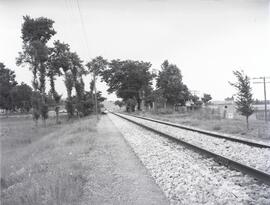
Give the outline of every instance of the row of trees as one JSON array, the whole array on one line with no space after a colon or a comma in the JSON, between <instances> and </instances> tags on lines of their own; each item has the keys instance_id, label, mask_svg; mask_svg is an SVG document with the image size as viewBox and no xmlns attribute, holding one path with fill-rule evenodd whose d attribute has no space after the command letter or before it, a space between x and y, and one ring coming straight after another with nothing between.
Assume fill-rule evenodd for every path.
<instances>
[{"instance_id":1,"label":"row of trees","mask_svg":"<svg viewBox=\"0 0 270 205\"><path fill-rule=\"evenodd\" d=\"M54 21L43 17L34 19L25 15L21 31L23 44L22 49L17 60L17 65L22 66L27 65L32 72L33 78L32 82L33 92L31 89L31 104L33 111L33 117L37 121L41 116L44 122L48 117L49 104L54 106L58 122L59 103L62 96L56 91L55 84L56 77L63 76L67 92L66 107L69 118L73 117L76 112L78 116L84 116L89 114L94 110L98 111L99 104L106 98L101 97L101 92L97 92L95 84L98 76L107 83L109 93L115 92L118 98L122 98L123 102L126 106L128 111L134 111L136 106L139 111L142 105L151 107L155 104L161 104L172 107L184 105L189 101L196 106L201 106L203 102L206 104L212 99L209 94L205 94L201 99L197 95L192 95L188 88L183 82L181 71L176 65L170 63L166 60L162 63L161 68L158 74L150 71L151 63L147 62L130 60L121 60L117 59L109 62L100 56L93 59L84 66L82 61L76 52L72 52L69 45L58 40L53 42L53 46L49 47L47 44L56 33L53 27ZM14 73L10 73L10 84L6 85L13 88L13 93L5 98L11 100L15 95L15 91L26 87L25 83L16 88L16 83L11 81L14 77ZM85 91L84 86L83 76L90 73L92 74L93 78L90 84L90 92ZM7 99L5 104L9 106L18 107L20 103L8 103ZM50 88L48 93L46 93L46 78L50 83ZM153 89L153 80L156 79L156 85ZM240 74L236 72L235 75L239 78ZM238 84L231 84L238 88ZM73 97L73 90L76 92ZM5 88L1 90L9 90Z\"/></svg>"},{"instance_id":2,"label":"row of trees","mask_svg":"<svg viewBox=\"0 0 270 205\"><path fill-rule=\"evenodd\" d=\"M16 80L16 76L14 72L8 68L2 63L0 61L0 108L6 111L6 114L8 114L8 111L14 110L19 110L22 112L29 112L32 106L31 100L32 92L32 88L22 82L19 86Z\"/></svg>"},{"instance_id":3,"label":"row of trees","mask_svg":"<svg viewBox=\"0 0 270 205\"><path fill-rule=\"evenodd\" d=\"M102 80L106 82L109 87L108 92L110 93L115 92L118 98L122 98L123 102L119 101L115 103L121 107L125 104L128 111L134 111L136 106L138 110L141 110L141 105L152 107L154 103L172 107L179 105L185 105L187 101L192 101L194 105L199 106L203 103L207 103L213 98L208 94L204 94L204 96L201 100L197 95L192 95L187 86L183 83L180 69L175 65L169 63L166 59L161 66L161 71L157 74L150 71L151 63L148 62L128 60L122 61L118 59L110 62L107 69L100 70L99 74ZM156 81L156 85L155 89L152 87L154 78Z\"/></svg>"},{"instance_id":4,"label":"row of trees","mask_svg":"<svg viewBox=\"0 0 270 205\"><path fill-rule=\"evenodd\" d=\"M54 41L52 48L47 45L49 41L56 33L53 27L54 21L50 19L42 17L34 19L29 16L24 16L21 32L22 34L21 38L23 43L22 52L19 52L19 56L16 61L18 66L27 66L32 72L33 77L32 84L33 89L32 100L33 118L37 121L41 117L44 122L48 117L49 101L53 99L53 104L56 114L58 123L59 104L62 96L58 93L55 87L55 80L58 77L63 75L67 93L67 97L65 104L69 119L72 118L76 112L78 116L84 116L90 114L93 110L94 102L100 102L106 99L101 96L101 92L97 92L95 88L95 75L94 71L97 58L87 63L88 70L84 67L83 62L76 52L72 52L69 45L58 40ZM94 77L90 85L90 92L85 91L83 76L89 73L93 73ZM50 88L48 93L46 93L46 79L48 79L50 83ZM75 96L73 96L73 90L75 90ZM96 111L98 108L98 103L96 105Z\"/></svg>"},{"instance_id":5,"label":"row of trees","mask_svg":"<svg viewBox=\"0 0 270 205\"><path fill-rule=\"evenodd\" d=\"M66 109L70 119L76 111L80 117L89 114L93 109L98 110L98 102L102 101L101 93L96 91L95 83L98 76L109 85L108 93L115 92L118 97L122 99L127 106L127 110L134 111L136 106L139 111L142 105L153 106L154 102L170 106L174 106L178 104L185 105L186 101L191 100L197 105L202 104L200 99L196 96L191 94L186 86L182 81L182 76L181 72L177 66L165 60L161 66L161 70L158 75L150 71L151 63L142 61L124 60L115 59L109 62L100 56L87 63L85 67L76 52L72 52L69 45L58 40L53 42L52 48L47 45L49 41L56 33L53 27L54 21L47 18L42 17L34 19L29 16L25 16L21 31L23 44L22 49L17 60L17 65L22 66L27 65L33 73L32 88L33 86L32 101L33 115L36 122L41 116L44 121L48 118L48 104L49 98L53 99L56 115L58 117L59 105L62 96L56 91L55 84L56 77L63 76L67 92ZM85 92L84 87L83 76L89 73L93 74L93 79L90 85L90 92ZM46 78L50 80L50 90L46 94ZM206 103L211 99L211 95L207 95L202 99ZM156 78L156 88L152 89L153 78ZM72 96L72 90L75 90L76 95Z\"/></svg>"},{"instance_id":6,"label":"row of trees","mask_svg":"<svg viewBox=\"0 0 270 205\"><path fill-rule=\"evenodd\" d=\"M142 99L145 99L145 105L151 105L154 103L162 103L166 105L174 106L178 104L185 105L187 101L191 101L194 106L200 106L204 103L207 104L212 98L210 94L204 94L201 99L197 96L191 94L187 87L182 81L182 76L179 69L176 65L170 64L166 59L161 66L161 72L160 70L157 76L149 71L151 64L149 63L133 61L127 61L113 60L109 65L109 69L100 72L101 77L109 86L108 92L116 92L117 96L123 99L123 101L116 100L115 104L121 108L122 106L126 105L127 110L134 111L136 104L139 111ZM233 73L237 79L235 83L229 83L238 90L237 91L235 102L237 111L242 115L246 117L247 129L249 125L248 120L250 115L254 112L253 104L254 102L252 95L250 83L250 78L241 71L234 71ZM152 81L156 76L156 86L155 91L152 87ZM227 98L224 100L234 100L233 96L232 98Z\"/></svg>"}]
</instances>

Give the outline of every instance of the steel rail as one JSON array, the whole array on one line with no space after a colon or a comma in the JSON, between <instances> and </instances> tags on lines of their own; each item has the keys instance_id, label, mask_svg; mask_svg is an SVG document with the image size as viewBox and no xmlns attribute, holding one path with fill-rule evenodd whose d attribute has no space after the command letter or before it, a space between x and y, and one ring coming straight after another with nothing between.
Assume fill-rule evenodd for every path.
<instances>
[{"instance_id":1,"label":"steel rail","mask_svg":"<svg viewBox=\"0 0 270 205\"><path fill-rule=\"evenodd\" d=\"M217 162L229 168L234 169L241 172L253 177L263 183L270 185L270 174L267 173L253 168L233 160L217 154L215 153L199 147L195 145L189 143L165 133L154 129L145 125L142 124L134 121L128 118L113 112L109 112L111 113L126 120L146 129L175 142L183 145L190 149L191 149L199 153L212 158Z\"/></svg>"},{"instance_id":2,"label":"steel rail","mask_svg":"<svg viewBox=\"0 0 270 205\"><path fill-rule=\"evenodd\" d=\"M216 133L210 132L207 131L194 128L185 126L178 124L163 121L145 117L128 114L120 114L125 115L133 117L150 121L166 125L183 129L190 131L195 132L202 134L208 135L213 137L225 139L227 140L236 142L249 145L254 147L265 148L270 148L270 145L248 141L236 138L231 137Z\"/></svg>"}]
</instances>

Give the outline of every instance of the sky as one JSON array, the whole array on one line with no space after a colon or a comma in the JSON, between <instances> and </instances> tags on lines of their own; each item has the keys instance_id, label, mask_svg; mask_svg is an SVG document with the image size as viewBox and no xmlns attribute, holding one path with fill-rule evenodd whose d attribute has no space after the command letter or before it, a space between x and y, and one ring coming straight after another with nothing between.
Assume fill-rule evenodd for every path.
<instances>
[{"instance_id":1,"label":"sky","mask_svg":"<svg viewBox=\"0 0 270 205\"><path fill-rule=\"evenodd\" d=\"M55 40L59 40L69 44L72 51L76 51L85 63L100 55L109 60L116 59L123 59L141 60L153 63L151 69L160 70L160 66L165 59L179 67L182 73L184 82L189 89L200 95L207 93L211 94L214 100L222 100L235 94L235 90L227 81L235 82L232 70L242 70L250 77L270 76L270 6L268 0L45 0L0 0L0 60L9 68L15 71L18 82L24 82L31 85L32 74L27 67L18 67L15 62L18 52L22 50L21 27L24 15L29 15L34 18L42 16L55 20L54 28L58 33L50 40L49 45ZM254 98L263 99L263 84L252 84ZM106 91L106 84L99 82L97 86L109 100L116 100L115 95L108 95ZM59 78L56 83L58 91L66 97L66 92L63 79ZM85 79L86 90L89 90L90 77L88 75ZM270 82L267 86L268 92L266 97L270 100Z\"/></svg>"}]
</instances>

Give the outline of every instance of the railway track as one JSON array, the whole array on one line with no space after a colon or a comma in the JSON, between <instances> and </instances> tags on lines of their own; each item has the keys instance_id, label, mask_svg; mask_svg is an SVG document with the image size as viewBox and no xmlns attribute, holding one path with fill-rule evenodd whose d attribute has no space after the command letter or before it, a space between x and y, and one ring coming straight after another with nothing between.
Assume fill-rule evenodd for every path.
<instances>
[{"instance_id":1,"label":"railway track","mask_svg":"<svg viewBox=\"0 0 270 205\"><path fill-rule=\"evenodd\" d=\"M244 164L237 161L211 151L178 138L167 133L156 129L145 124L131 119L130 116L132 115L117 114L119 113L110 112L113 114L137 125L166 138L173 141L173 142L181 144L188 148L206 156L212 158L219 163L229 168L240 171L241 172L253 177L263 183L270 185L270 174L261 170L259 170L255 168ZM159 121L156 122L158 123L162 123L170 126L172 124L170 123ZM148 118L139 117L135 116L131 116L133 117L140 118L146 120L148 120ZM151 119L150 121L157 121L155 120ZM203 134L205 133L200 133Z\"/></svg>"},{"instance_id":2,"label":"railway track","mask_svg":"<svg viewBox=\"0 0 270 205\"><path fill-rule=\"evenodd\" d=\"M204 130L199 129L181 125L169 122L158 120L155 119L138 116L128 114L124 114L130 116L137 118L146 120L170 126L175 127L186 130L199 133L218 138L240 143L255 147L264 148L270 148L270 145L256 142L251 141L237 138L232 137L217 133L211 132Z\"/></svg>"}]
</instances>

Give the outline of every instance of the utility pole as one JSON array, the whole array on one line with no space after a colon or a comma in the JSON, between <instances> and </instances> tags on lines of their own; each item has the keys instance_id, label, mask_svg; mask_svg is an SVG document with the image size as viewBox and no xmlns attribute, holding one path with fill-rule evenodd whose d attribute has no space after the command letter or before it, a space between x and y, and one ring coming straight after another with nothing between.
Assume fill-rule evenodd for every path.
<instances>
[{"instance_id":1,"label":"utility pole","mask_svg":"<svg viewBox=\"0 0 270 205\"><path fill-rule=\"evenodd\" d=\"M190 90L191 94L195 95L199 94L198 95L201 93L197 90Z\"/></svg>"},{"instance_id":2,"label":"utility pole","mask_svg":"<svg viewBox=\"0 0 270 205\"><path fill-rule=\"evenodd\" d=\"M96 71L93 72L94 82L94 88L95 102L95 112L97 119L99 119L98 112L98 104L97 99L96 84L96 74L95 73Z\"/></svg>"},{"instance_id":3,"label":"utility pole","mask_svg":"<svg viewBox=\"0 0 270 205\"><path fill-rule=\"evenodd\" d=\"M266 82L266 79L270 79L270 77L267 77L263 76L265 77L253 78L254 79L259 80L263 80L263 82L253 82L255 84L261 84L263 83L264 85L264 101L265 107L264 112L265 110L264 114L265 118L265 122L267 122L267 104L266 89L266 83L270 83L270 82Z\"/></svg>"}]
</instances>

